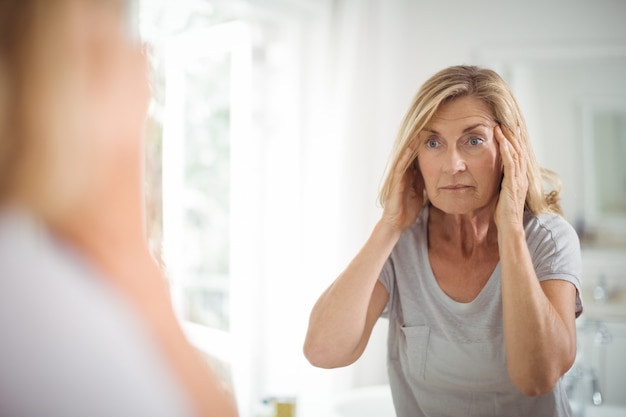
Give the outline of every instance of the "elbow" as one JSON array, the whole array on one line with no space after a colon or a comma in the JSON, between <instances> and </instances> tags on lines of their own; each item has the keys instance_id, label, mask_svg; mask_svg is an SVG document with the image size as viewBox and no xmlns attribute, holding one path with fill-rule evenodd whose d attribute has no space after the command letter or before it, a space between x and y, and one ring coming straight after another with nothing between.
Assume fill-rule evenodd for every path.
<instances>
[{"instance_id":1,"label":"elbow","mask_svg":"<svg viewBox=\"0 0 626 417\"><path fill-rule=\"evenodd\" d=\"M310 342L308 338L305 341L303 348L303 353L308 362L312 365L316 367L325 368L324 366L323 356L319 352L319 351L314 344Z\"/></svg>"},{"instance_id":2,"label":"elbow","mask_svg":"<svg viewBox=\"0 0 626 417\"><path fill-rule=\"evenodd\" d=\"M331 369L348 366L355 361L351 358L347 358L343 355L341 355L337 352L327 343L315 343L307 339L304 344L303 351L305 357L310 364L318 368Z\"/></svg>"},{"instance_id":3,"label":"elbow","mask_svg":"<svg viewBox=\"0 0 626 417\"><path fill-rule=\"evenodd\" d=\"M514 384L520 392L526 396L531 397L536 397L541 396L547 394L552 391L555 387L558 380L553 381L548 379L544 380L537 380L524 382L520 381L513 381Z\"/></svg>"},{"instance_id":4,"label":"elbow","mask_svg":"<svg viewBox=\"0 0 626 417\"><path fill-rule=\"evenodd\" d=\"M326 369L331 369L341 366L336 364L330 359L328 354L324 353L324 349L310 345L312 344L305 343L303 350L304 355L308 362L315 367Z\"/></svg>"},{"instance_id":5,"label":"elbow","mask_svg":"<svg viewBox=\"0 0 626 417\"><path fill-rule=\"evenodd\" d=\"M305 344L303 351L304 355L307 360L312 366L320 368L329 369L334 368L328 360L317 350L308 346Z\"/></svg>"},{"instance_id":6,"label":"elbow","mask_svg":"<svg viewBox=\"0 0 626 417\"><path fill-rule=\"evenodd\" d=\"M533 361L513 362L508 362L508 371L510 379L516 388L523 394L530 397L538 397L549 393L554 390L559 381L562 377L572 366L576 357L576 346L574 342L568 349L557 354L547 355L538 360Z\"/></svg>"},{"instance_id":7,"label":"elbow","mask_svg":"<svg viewBox=\"0 0 626 417\"><path fill-rule=\"evenodd\" d=\"M544 395L552 391L555 387L560 377L553 373L549 372L531 372L519 373L517 374L509 372L511 381L520 392L526 396L531 397L536 397Z\"/></svg>"},{"instance_id":8,"label":"elbow","mask_svg":"<svg viewBox=\"0 0 626 417\"><path fill-rule=\"evenodd\" d=\"M548 369L537 369L534 371L517 372L517 373L509 371L510 379L519 391L523 394L529 397L538 397L549 393L554 390L558 382L566 371L571 367L571 363L563 370L556 367L545 367Z\"/></svg>"}]
</instances>

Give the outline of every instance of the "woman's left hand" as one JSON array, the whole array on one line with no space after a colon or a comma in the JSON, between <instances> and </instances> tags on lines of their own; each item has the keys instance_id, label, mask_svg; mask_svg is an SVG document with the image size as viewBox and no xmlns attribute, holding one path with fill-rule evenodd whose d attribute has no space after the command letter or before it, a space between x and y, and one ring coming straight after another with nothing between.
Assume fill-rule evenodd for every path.
<instances>
[{"instance_id":1,"label":"woman's left hand","mask_svg":"<svg viewBox=\"0 0 626 417\"><path fill-rule=\"evenodd\" d=\"M519 136L505 128L506 136L500 125L494 128L495 137L498 143L503 164L503 178L499 197L495 214L495 220L499 229L503 229L510 226L517 227L523 225L523 216L526 197L528 189L527 166L526 154L523 152Z\"/></svg>"}]
</instances>

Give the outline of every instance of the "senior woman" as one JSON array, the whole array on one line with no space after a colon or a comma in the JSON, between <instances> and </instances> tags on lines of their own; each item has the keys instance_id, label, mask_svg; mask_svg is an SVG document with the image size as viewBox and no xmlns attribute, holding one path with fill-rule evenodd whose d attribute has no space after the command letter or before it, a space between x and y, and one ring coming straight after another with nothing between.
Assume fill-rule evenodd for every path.
<instances>
[{"instance_id":1,"label":"senior woman","mask_svg":"<svg viewBox=\"0 0 626 417\"><path fill-rule=\"evenodd\" d=\"M569 404L560 381L575 359L576 345L575 319L582 311L580 292L581 258L577 234L560 214L558 178L552 173L539 167L533 154L523 116L510 89L496 72L472 66L454 66L438 72L421 87L403 121L380 197L384 212L362 249L316 303L312 311L304 348L306 357L315 366L331 368L349 365L358 359L366 347L375 322L381 315L389 318L388 353L388 373L395 407L398 417L437 416L570 416Z\"/></svg>"}]
</instances>

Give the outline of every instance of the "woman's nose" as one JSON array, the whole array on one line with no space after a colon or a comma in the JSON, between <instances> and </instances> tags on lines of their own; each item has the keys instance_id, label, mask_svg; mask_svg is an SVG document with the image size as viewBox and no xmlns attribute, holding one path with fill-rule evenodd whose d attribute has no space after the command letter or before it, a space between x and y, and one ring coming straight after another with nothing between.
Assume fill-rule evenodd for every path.
<instances>
[{"instance_id":1,"label":"woman's nose","mask_svg":"<svg viewBox=\"0 0 626 417\"><path fill-rule=\"evenodd\" d=\"M466 165L465 161L456 149L452 149L445 153L443 164L443 171L448 174L454 174L466 170Z\"/></svg>"}]
</instances>

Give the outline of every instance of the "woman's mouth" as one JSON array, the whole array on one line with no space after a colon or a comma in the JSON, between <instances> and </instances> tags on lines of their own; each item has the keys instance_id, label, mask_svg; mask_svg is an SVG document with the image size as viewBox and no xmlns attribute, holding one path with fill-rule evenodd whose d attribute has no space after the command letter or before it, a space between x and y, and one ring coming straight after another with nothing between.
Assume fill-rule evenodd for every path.
<instances>
[{"instance_id":1,"label":"woman's mouth","mask_svg":"<svg viewBox=\"0 0 626 417\"><path fill-rule=\"evenodd\" d=\"M442 187L440 189L452 191L463 190L471 188L469 185L459 184L452 184L454 185L450 185Z\"/></svg>"}]
</instances>

